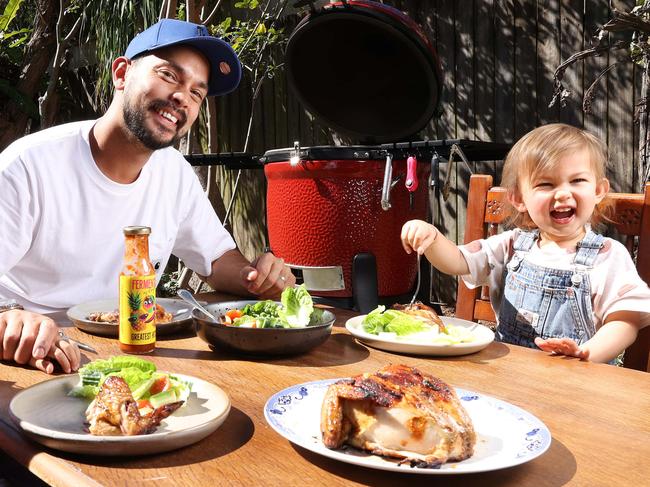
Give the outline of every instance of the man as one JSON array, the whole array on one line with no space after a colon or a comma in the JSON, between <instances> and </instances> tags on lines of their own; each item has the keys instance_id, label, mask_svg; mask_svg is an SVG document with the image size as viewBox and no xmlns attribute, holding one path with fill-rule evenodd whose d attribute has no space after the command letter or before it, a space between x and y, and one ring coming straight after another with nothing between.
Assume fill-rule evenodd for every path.
<instances>
[{"instance_id":1,"label":"man","mask_svg":"<svg viewBox=\"0 0 650 487\"><path fill-rule=\"evenodd\" d=\"M264 298L277 296L285 287L295 285L295 279L282 260L267 252L249 264L220 223L195 174L181 154L172 147L190 129L206 96L225 94L237 88L241 75L241 66L229 44L208 34L206 27L166 18L139 34L130 43L125 54L112 61L112 76L115 94L107 113L97 120L67 124L29 135L11 144L0 157L0 300L11 300L25 308L0 312L1 358L29 364L51 374L54 360L68 373L80 365L78 348L57 338L57 325L41 313L64 309L78 303L117 295L117 277L122 265L124 248L122 228L131 225L151 226L150 255L159 279L172 251L218 291Z\"/></svg>"}]
</instances>

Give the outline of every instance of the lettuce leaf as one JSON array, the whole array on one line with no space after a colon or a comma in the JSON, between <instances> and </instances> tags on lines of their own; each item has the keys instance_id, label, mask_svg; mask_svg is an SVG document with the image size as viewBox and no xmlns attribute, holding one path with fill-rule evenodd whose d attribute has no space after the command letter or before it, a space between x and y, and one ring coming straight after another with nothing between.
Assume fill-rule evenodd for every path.
<instances>
[{"instance_id":1,"label":"lettuce leaf","mask_svg":"<svg viewBox=\"0 0 650 487\"><path fill-rule=\"evenodd\" d=\"M385 331L394 333L399 336L402 336L424 331L429 330L431 327L423 321L402 313L402 316L398 316L390 321L385 327Z\"/></svg>"},{"instance_id":2,"label":"lettuce leaf","mask_svg":"<svg viewBox=\"0 0 650 487\"><path fill-rule=\"evenodd\" d=\"M410 315L397 310L389 309L385 311L385 306L380 305L366 316L362 323L364 331L371 334L378 335L381 333L394 333L399 336L430 330L430 325Z\"/></svg>"},{"instance_id":3,"label":"lettuce leaf","mask_svg":"<svg viewBox=\"0 0 650 487\"><path fill-rule=\"evenodd\" d=\"M136 388L149 379L156 370L155 364L151 362L137 357L127 356L115 356L108 359L97 359L87 364L79 369L80 382L67 394L71 396L91 399L95 397L98 392L100 387L109 375L116 375L122 377L133 392Z\"/></svg>"},{"instance_id":4,"label":"lettuce leaf","mask_svg":"<svg viewBox=\"0 0 650 487\"><path fill-rule=\"evenodd\" d=\"M288 287L282 292L281 299L283 307L279 312L282 318L288 323L289 327L305 327L309 324L311 315L314 309L313 305L313 301L304 284L293 287Z\"/></svg>"},{"instance_id":5,"label":"lettuce leaf","mask_svg":"<svg viewBox=\"0 0 650 487\"><path fill-rule=\"evenodd\" d=\"M127 356L115 356L108 359L98 359L91 362L80 368L79 371L80 375L96 371L106 375L112 372L119 371L126 368L137 368L143 371L156 371L156 366L151 362L137 357Z\"/></svg>"}]
</instances>

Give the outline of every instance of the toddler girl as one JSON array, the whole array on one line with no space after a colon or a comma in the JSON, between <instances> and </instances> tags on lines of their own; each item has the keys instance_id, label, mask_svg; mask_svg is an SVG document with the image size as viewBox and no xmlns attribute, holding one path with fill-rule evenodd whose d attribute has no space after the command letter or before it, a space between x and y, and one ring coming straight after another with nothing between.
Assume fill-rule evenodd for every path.
<instances>
[{"instance_id":1,"label":"toddler girl","mask_svg":"<svg viewBox=\"0 0 650 487\"><path fill-rule=\"evenodd\" d=\"M580 129L562 124L551 124L534 129L517 142L507 156L503 169L502 184L507 190L512 209L511 223L517 228L492 237L457 246L442 235L434 226L419 220L408 221L402 228L401 240L407 253L414 251L424 255L439 271L460 276L469 287L489 286L491 304L497 317L497 340L598 362L609 362L635 341L639 329L649 322L650 289L639 276L626 248L618 242L594 232L590 226L605 219L609 183L605 176L606 148L596 137Z\"/></svg>"}]
</instances>

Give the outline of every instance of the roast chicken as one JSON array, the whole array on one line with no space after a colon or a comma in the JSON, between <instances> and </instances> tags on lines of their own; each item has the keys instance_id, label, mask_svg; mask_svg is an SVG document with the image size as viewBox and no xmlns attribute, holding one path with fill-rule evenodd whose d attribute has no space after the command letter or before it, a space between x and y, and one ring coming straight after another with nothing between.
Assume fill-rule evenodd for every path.
<instances>
[{"instance_id":1,"label":"roast chicken","mask_svg":"<svg viewBox=\"0 0 650 487\"><path fill-rule=\"evenodd\" d=\"M374 373L368 373L339 381L329 386L322 405L321 418L322 440L326 447L333 449L340 448L345 444L380 455L400 459L400 464L409 464L413 467L438 468L445 462L464 460L472 456L476 440L476 436L471 419L452 388L440 379L405 365L389 365Z\"/></svg>"},{"instance_id":2,"label":"roast chicken","mask_svg":"<svg viewBox=\"0 0 650 487\"><path fill-rule=\"evenodd\" d=\"M402 304L394 304L392 308L424 319L438 326L440 333L447 333L447 330L443 322L433 308L426 305L419 301L413 303L404 305Z\"/></svg>"},{"instance_id":3,"label":"roast chicken","mask_svg":"<svg viewBox=\"0 0 650 487\"><path fill-rule=\"evenodd\" d=\"M184 402L180 401L162 406L154 410L150 416L142 416L138 409L137 403L133 398L130 388L122 378L115 376L109 376L102 385L96 397L87 409L86 416L91 434L107 436L148 434L154 432L162 420L178 409Z\"/></svg>"}]
</instances>

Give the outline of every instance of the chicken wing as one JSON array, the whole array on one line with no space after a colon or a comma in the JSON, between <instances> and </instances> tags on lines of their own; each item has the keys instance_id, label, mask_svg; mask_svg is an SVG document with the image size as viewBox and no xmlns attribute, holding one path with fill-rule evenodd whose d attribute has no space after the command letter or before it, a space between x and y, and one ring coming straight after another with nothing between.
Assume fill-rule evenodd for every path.
<instances>
[{"instance_id":1,"label":"chicken wing","mask_svg":"<svg viewBox=\"0 0 650 487\"><path fill-rule=\"evenodd\" d=\"M149 434L156 430L161 421L170 415L182 405L183 400L156 408L151 415L145 417L140 415L137 405L126 382L122 378L115 376L109 376L102 385L96 397L87 409L86 416L91 434L107 436Z\"/></svg>"}]
</instances>

